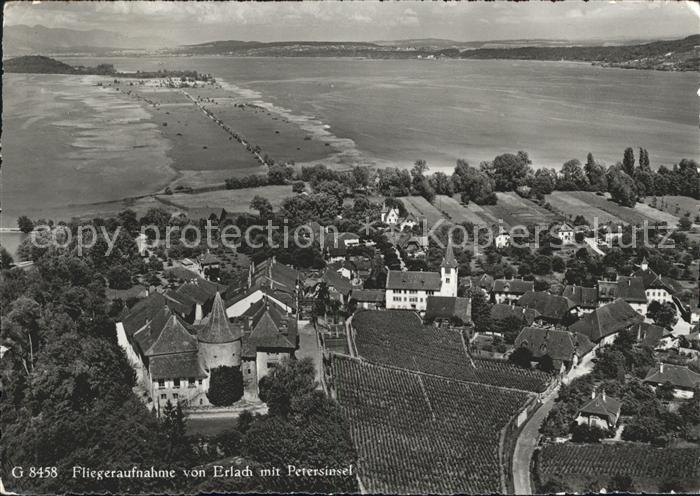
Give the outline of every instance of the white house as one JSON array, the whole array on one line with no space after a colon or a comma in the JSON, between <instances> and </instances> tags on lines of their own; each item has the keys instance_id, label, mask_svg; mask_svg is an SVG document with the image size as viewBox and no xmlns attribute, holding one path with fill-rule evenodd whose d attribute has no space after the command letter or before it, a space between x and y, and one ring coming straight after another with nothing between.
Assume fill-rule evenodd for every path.
<instances>
[{"instance_id":1,"label":"white house","mask_svg":"<svg viewBox=\"0 0 700 496\"><path fill-rule=\"evenodd\" d=\"M396 207L388 207L384 204L382 208L381 215L381 219L382 223L390 225L396 225L399 220L399 209Z\"/></svg>"},{"instance_id":2,"label":"white house","mask_svg":"<svg viewBox=\"0 0 700 496\"><path fill-rule=\"evenodd\" d=\"M686 399L693 397L694 389L700 387L700 374L696 373L685 366L673 365L671 364L659 363L657 367L649 371L643 382L649 384L654 389L659 386L669 383L674 387L673 391L674 397Z\"/></svg>"},{"instance_id":3,"label":"white house","mask_svg":"<svg viewBox=\"0 0 700 496\"><path fill-rule=\"evenodd\" d=\"M570 226L565 223L557 227L555 231L556 237L561 241L563 245L574 244L575 240L574 229Z\"/></svg>"},{"instance_id":4,"label":"white house","mask_svg":"<svg viewBox=\"0 0 700 496\"><path fill-rule=\"evenodd\" d=\"M506 230L501 227L498 234L495 238L495 246L498 250L506 247L510 245L511 241L511 236Z\"/></svg>"},{"instance_id":5,"label":"white house","mask_svg":"<svg viewBox=\"0 0 700 496\"><path fill-rule=\"evenodd\" d=\"M527 281L520 279L499 279L494 281L492 292L494 297L495 303L502 303L515 302L528 291L534 291L534 281Z\"/></svg>"},{"instance_id":6,"label":"white house","mask_svg":"<svg viewBox=\"0 0 700 496\"><path fill-rule=\"evenodd\" d=\"M590 427L597 427L603 429L615 429L620 416L622 402L616 398L610 397L603 391L599 394L594 390L590 401L581 407L575 420L580 425L586 425Z\"/></svg>"},{"instance_id":7,"label":"white house","mask_svg":"<svg viewBox=\"0 0 700 496\"><path fill-rule=\"evenodd\" d=\"M386 282L386 309L405 309L421 311L426 311L428 296L445 296L456 297L458 288L457 262L454 256L451 242L448 242L446 253L441 265L440 273L434 272L412 271L389 271Z\"/></svg>"}]
</instances>

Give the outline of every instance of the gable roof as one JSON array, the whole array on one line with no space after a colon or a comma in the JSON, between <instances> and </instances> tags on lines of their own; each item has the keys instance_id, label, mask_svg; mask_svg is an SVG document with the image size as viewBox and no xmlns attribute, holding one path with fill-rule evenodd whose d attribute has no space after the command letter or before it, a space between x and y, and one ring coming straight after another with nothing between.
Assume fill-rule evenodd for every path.
<instances>
[{"instance_id":1,"label":"gable roof","mask_svg":"<svg viewBox=\"0 0 700 496\"><path fill-rule=\"evenodd\" d=\"M353 287L352 282L348 279L344 277L333 269L326 269L323 274L322 279L329 287L333 287L340 293L344 295L348 295L352 291Z\"/></svg>"},{"instance_id":2,"label":"gable roof","mask_svg":"<svg viewBox=\"0 0 700 496\"><path fill-rule=\"evenodd\" d=\"M603 393L604 394L596 394L596 396L580 408L579 414L588 415L593 415L607 419L610 424L614 424L619 416L620 414L622 403L619 399L609 396Z\"/></svg>"},{"instance_id":3,"label":"gable roof","mask_svg":"<svg viewBox=\"0 0 700 496\"><path fill-rule=\"evenodd\" d=\"M149 370L152 380L181 378L180 379L190 378L201 379L208 376L202 367L197 353L185 353L174 355L163 355L152 357L149 362Z\"/></svg>"},{"instance_id":4,"label":"gable roof","mask_svg":"<svg viewBox=\"0 0 700 496\"><path fill-rule=\"evenodd\" d=\"M471 303L469 298L441 296L427 296L426 319L443 319L458 318L465 323L471 321Z\"/></svg>"},{"instance_id":5,"label":"gable roof","mask_svg":"<svg viewBox=\"0 0 700 496\"><path fill-rule=\"evenodd\" d=\"M500 320L512 317L516 317L525 321L529 326L541 314L535 309L516 306L505 303L495 304L491 307L490 314L491 318L495 320Z\"/></svg>"},{"instance_id":6,"label":"gable roof","mask_svg":"<svg viewBox=\"0 0 700 496\"><path fill-rule=\"evenodd\" d=\"M217 291L210 313L199 328L197 335L198 340L207 343L229 343L240 339L242 334L241 328L237 325L231 324L228 319L221 295Z\"/></svg>"},{"instance_id":7,"label":"gable roof","mask_svg":"<svg viewBox=\"0 0 700 496\"><path fill-rule=\"evenodd\" d=\"M184 315L188 315L196 304L204 305L209 301L213 299L218 291L226 289L222 286L199 277L187 281L175 290L168 291L165 295L171 308Z\"/></svg>"},{"instance_id":8,"label":"gable roof","mask_svg":"<svg viewBox=\"0 0 700 496\"><path fill-rule=\"evenodd\" d=\"M517 304L520 306L537 310L543 318L553 320L560 321L575 305L572 301L567 298L544 292L528 291L519 298Z\"/></svg>"},{"instance_id":9,"label":"gable roof","mask_svg":"<svg viewBox=\"0 0 700 496\"><path fill-rule=\"evenodd\" d=\"M630 329L637 337L638 342L649 347L654 348L657 346L662 338L672 335L672 332L662 327L645 322L641 322Z\"/></svg>"},{"instance_id":10,"label":"gable roof","mask_svg":"<svg viewBox=\"0 0 700 496\"><path fill-rule=\"evenodd\" d=\"M562 292L562 296L569 299L581 308L585 308L588 309L597 307L598 295L596 288L573 285L567 285Z\"/></svg>"},{"instance_id":11,"label":"gable roof","mask_svg":"<svg viewBox=\"0 0 700 496\"><path fill-rule=\"evenodd\" d=\"M643 382L649 382L655 384L662 384L669 382L675 387L681 389L691 390L695 387L700 385L700 374L697 373L684 366L675 365L664 363L649 371Z\"/></svg>"},{"instance_id":12,"label":"gable roof","mask_svg":"<svg viewBox=\"0 0 700 496\"><path fill-rule=\"evenodd\" d=\"M522 295L528 291L534 291L534 281L527 281L520 279L498 279L494 281L493 288L493 292L513 294L518 294Z\"/></svg>"},{"instance_id":13,"label":"gable roof","mask_svg":"<svg viewBox=\"0 0 700 496\"><path fill-rule=\"evenodd\" d=\"M621 331L645 319L638 313L625 301L621 299L617 300L602 306L593 311L585 315L578 321L567 329L572 332L577 332L586 335L592 342L597 342L609 335Z\"/></svg>"},{"instance_id":14,"label":"gable roof","mask_svg":"<svg viewBox=\"0 0 700 496\"><path fill-rule=\"evenodd\" d=\"M351 293L351 298L359 302L379 303L383 303L385 300L385 290L379 289L353 289Z\"/></svg>"},{"instance_id":15,"label":"gable roof","mask_svg":"<svg viewBox=\"0 0 700 496\"><path fill-rule=\"evenodd\" d=\"M221 263L220 259L213 253L209 252L207 252L200 258L200 262L202 265L219 264Z\"/></svg>"},{"instance_id":16,"label":"gable roof","mask_svg":"<svg viewBox=\"0 0 700 496\"><path fill-rule=\"evenodd\" d=\"M136 303L131 309L125 311L122 315L121 321L127 336L132 337L136 332L147 324L166 304L166 299L162 294L155 292Z\"/></svg>"},{"instance_id":17,"label":"gable roof","mask_svg":"<svg viewBox=\"0 0 700 496\"><path fill-rule=\"evenodd\" d=\"M300 276L300 272L293 268L277 262L272 257L254 266L250 286L257 285L264 287L268 287L272 289L278 289L290 292L295 291L297 282Z\"/></svg>"},{"instance_id":18,"label":"gable roof","mask_svg":"<svg viewBox=\"0 0 700 496\"><path fill-rule=\"evenodd\" d=\"M190 352L196 352L198 348L196 338L189 333L180 320L178 316L171 314L163 327L147 349L144 354L149 357L157 355L174 354ZM137 336L144 331L138 331Z\"/></svg>"},{"instance_id":19,"label":"gable roof","mask_svg":"<svg viewBox=\"0 0 700 496\"><path fill-rule=\"evenodd\" d=\"M635 303L646 303L647 301L643 280L639 277L618 276L617 281L598 281L598 289L599 297L606 299L613 299L620 298L628 302Z\"/></svg>"},{"instance_id":20,"label":"gable roof","mask_svg":"<svg viewBox=\"0 0 700 496\"><path fill-rule=\"evenodd\" d=\"M417 290L428 290L439 291L442 286L442 282L440 273L434 272L410 271L403 271L389 270L386 281L386 289Z\"/></svg>"},{"instance_id":21,"label":"gable roof","mask_svg":"<svg viewBox=\"0 0 700 496\"><path fill-rule=\"evenodd\" d=\"M535 358L539 358L545 355L549 355L554 360L569 362L572 361L574 355L581 357L589 352L593 349L594 345L586 335L582 334L575 334L567 331L542 328L524 327L518 335L515 341L515 347L525 347L530 350Z\"/></svg>"},{"instance_id":22,"label":"gable roof","mask_svg":"<svg viewBox=\"0 0 700 496\"><path fill-rule=\"evenodd\" d=\"M490 275L485 273L479 276L468 276L460 279L460 284L464 285L468 288L474 288L478 287L490 293L493 289L494 283L494 278Z\"/></svg>"},{"instance_id":23,"label":"gable roof","mask_svg":"<svg viewBox=\"0 0 700 496\"><path fill-rule=\"evenodd\" d=\"M242 355L246 357L254 357L257 350L261 348L268 349L283 349L288 351L292 351L296 349L297 334L297 324L295 319L291 318L275 306L266 306L259 311L253 318L251 333L243 337Z\"/></svg>"}]
</instances>

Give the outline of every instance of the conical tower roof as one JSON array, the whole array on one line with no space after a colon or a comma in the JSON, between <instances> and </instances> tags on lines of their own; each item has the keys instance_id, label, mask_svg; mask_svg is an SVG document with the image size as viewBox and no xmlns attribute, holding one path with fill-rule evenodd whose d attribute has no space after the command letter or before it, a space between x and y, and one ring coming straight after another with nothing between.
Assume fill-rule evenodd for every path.
<instances>
[{"instance_id":1,"label":"conical tower roof","mask_svg":"<svg viewBox=\"0 0 700 496\"><path fill-rule=\"evenodd\" d=\"M198 340L207 343L229 343L237 340L241 338L241 331L239 327L233 325L229 322L221 295L218 291L215 296L210 314L204 323L200 328L198 334Z\"/></svg>"},{"instance_id":2,"label":"conical tower roof","mask_svg":"<svg viewBox=\"0 0 700 496\"><path fill-rule=\"evenodd\" d=\"M448 242L445 255L442 262L441 267L448 268L457 268L458 264L453 251L452 240L448 236Z\"/></svg>"}]
</instances>

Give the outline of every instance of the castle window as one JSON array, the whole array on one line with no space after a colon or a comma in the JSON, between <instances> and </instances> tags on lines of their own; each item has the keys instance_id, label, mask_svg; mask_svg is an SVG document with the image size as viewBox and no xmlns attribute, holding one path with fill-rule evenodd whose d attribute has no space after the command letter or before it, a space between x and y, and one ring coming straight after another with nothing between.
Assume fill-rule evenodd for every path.
<instances>
[{"instance_id":1,"label":"castle window","mask_svg":"<svg viewBox=\"0 0 700 496\"><path fill-rule=\"evenodd\" d=\"M188 386L190 387L194 387L195 385L195 378L189 378L188 381Z\"/></svg>"},{"instance_id":2,"label":"castle window","mask_svg":"<svg viewBox=\"0 0 700 496\"><path fill-rule=\"evenodd\" d=\"M203 382L202 379L198 379L198 384L201 385L202 385Z\"/></svg>"},{"instance_id":3,"label":"castle window","mask_svg":"<svg viewBox=\"0 0 700 496\"><path fill-rule=\"evenodd\" d=\"M174 385L172 386L175 388L179 388L180 386L180 380L181 379L177 378L173 380Z\"/></svg>"},{"instance_id":4,"label":"castle window","mask_svg":"<svg viewBox=\"0 0 700 496\"><path fill-rule=\"evenodd\" d=\"M176 400L180 397L179 396L178 393L173 393L173 399Z\"/></svg>"},{"instance_id":5,"label":"castle window","mask_svg":"<svg viewBox=\"0 0 700 496\"><path fill-rule=\"evenodd\" d=\"M158 388L160 389L165 388L165 380L163 379L158 379Z\"/></svg>"},{"instance_id":6,"label":"castle window","mask_svg":"<svg viewBox=\"0 0 700 496\"><path fill-rule=\"evenodd\" d=\"M448 283L450 283L450 279L448 276L446 279L446 283L450 284Z\"/></svg>"},{"instance_id":7,"label":"castle window","mask_svg":"<svg viewBox=\"0 0 700 496\"><path fill-rule=\"evenodd\" d=\"M165 400L167 399L167 395L165 394L161 394L160 397L161 400Z\"/></svg>"}]
</instances>

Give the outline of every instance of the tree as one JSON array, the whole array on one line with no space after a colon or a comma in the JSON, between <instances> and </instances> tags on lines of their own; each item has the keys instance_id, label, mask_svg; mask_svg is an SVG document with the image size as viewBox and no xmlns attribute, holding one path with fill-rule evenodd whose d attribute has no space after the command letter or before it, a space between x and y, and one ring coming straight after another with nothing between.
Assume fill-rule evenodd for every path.
<instances>
[{"instance_id":1,"label":"tree","mask_svg":"<svg viewBox=\"0 0 700 496\"><path fill-rule=\"evenodd\" d=\"M194 454L187 438L186 419L179 401L175 406L168 400L163 408L161 424L164 436L167 441L166 447L166 460L170 466L175 466L184 465L187 469L194 460Z\"/></svg>"},{"instance_id":2,"label":"tree","mask_svg":"<svg viewBox=\"0 0 700 496\"><path fill-rule=\"evenodd\" d=\"M618 473L611 478L608 488L608 491L616 493L633 493L638 492L634 484L633 480L630 476L621 474Z\"/></svg>"},{"instance_id":3,"label":"tree","mask_svg":"<svg viewBox=\"0 0 700 496\"><path fill-rule=\"evenodd\" d=\"M270 201L266 198L258 195L255 195L252 199L250 204L250 208L257 211L260 219L265 220L271 218L273 212L273 208Z\"/></svg>"},{"instance_id":4,"label":"tree","mask_svg":"<svg viewBox=\"0 0 700 496\"><path fill-rule=\"evenodd\" d=\"M639 166L641 170L646 171L650 171L650 164L648 152L646 149L640 147L639 152Z\"/></svg>"},{"instance_id":5,"label":"tree","mask_svg":"<svg viewBox=\"0 0 700 496\"><path fill-rule=\"evenodd\" d=\"M623 159L622 165L622 169L625 173L631 177L634 173L635 165L635 160L633 148L629 147L625 149Z\"/></svg>"},{"instance_id":6,"label":"tree","mask_svg":"<svg viewBox=\"0 0 700 496\"><path fill-rule=\"evenodd\" d=\"M652 301L649 305L647 311L647 317L651 318L657 325L671 329L677 321L676 308L674 304L669 302L661 303L657 301Z\"/></svg>"},{"instance_id":7,"label":"tree","mask_svg":"<svg viewBox=\"0 0 700 496\"><path fill-rule=\"evenodd\" d=\"M549 194L553 191L556 186L556 172L550 169L543 168L535 171L531 186L536 196L541 196Z\"/></svg>"},{"instance_id":8,"label":"tree","mask_svg":"<svg viewBox=\"0 0 700 496\"><path fill-rule=\"evenodd\" d=\"M20 231L26 234L31 232L34 228L34 222L26 216L20 216L17 221L17 224Z\"/></svg>"},{"instance_id":9,"label":"tree","mask_svg":"<svg viewBox=\"0 0 700 496\"><path fill-rule=\"evenodd\" d=\"M456 190L462 192L461 199L463 203L468 203L471 201L479 205L496 204L496 196L494 192L494 187L493 180L485 173L469 166L467 162L462 159L458 160L452 180L455 185Z\"/></svg>"},{"instance_id":10,"label":"tree","mask_svg":"<svg viewBox=\"0 0 700 496\"><path fill-rule=\"evenodd\" d=\"M590 184L578 159L573 159L564 163L560 173L560 179L557 186L558 190L585 190L589 189Z\"/></svg>"},{"instance_id":11,"label":"tree","mask_svg":"<svg viewBox=\"0 0 700 496\"><path fill-rule=\"evenodd\" d=\"M550 355L546 354L541 356L538 362L537 367L544 372L551 373L555 371L554 362Z\"/></svg>"},{"instance_id":12,"label":"tree","mask_svg":"<svg viewBox=\"0 0 700 496\"><path fill-rule=\"evenodd\" d=\"M286 417L292 412L294 398L300 398L314 391L316 387L314 365L310 359L306 358L301 360L285 360L270 373L259 381L259 398L267 404L271 415Z\"/></svg>"},{"instance_id":13,"label":"tree","mask_svg":"<svg viewBox=\"0 0 700 496\"><path fill-rule=\"evenodd\" d=\"M0 246L0 270L5 270L10 268L14 262L13 258L11 255L4 247Z\"/></svg>"},{"instance_id":14,"label":"tree","mask_svg":"<svg viewBox=\"0 0 700 496\"><path fill-rule=\"evenodd\" d=\"M614 167L609 170L607 175L608 189L613 200L622 206L634 207L638 199L638 193L636 185L632 177L620 169Z\"/></svg>"},{"instance_id":15,"label":"tree","mask_svg":"<svg viewBox=\"0 0 700 496\"><path fill-rule=\"evenodd\" d=\"M579 443L597 443L606 436L606 431L596 426L589 426L585 424L576 424L571 428L572 442Z\"/></svg>"},{"instance_id":16,"label":"tree","mask_svg":"<svg viewBox=\"0 0 700 496\"><path fill-rule=\"evenodd\" d=\"M689 231L692 227L693 224L690 218L686 216L684 216L679 218L678 225L678 229L681 231Z\"/></svg>"},{"instance_id":17,"label":"tree","mask_svg":"<svg viewBox=\"0 0 700 496\"><path fill-rule=\"evenodd\" d=\"M220 366L211 371L211 375L209 389L207 393L207 397L212 404L216 406L229 406L239 400L243 395L244 387L242 374L239 367Z\"/></svg>"},{"instance_id":18,"label":"tree","mask_svg":"<svg viewBox=\"0 0 700 496\"><path fill-rule=\"evenodd\" d=\"M572 493L573 491L571 487L562 477L558 476L553 476L546 481L541 487L539 493L546 494Z\"/></svg>"},{"instance_id":19,"label":"tree","mask_svg":"<svg viewBox=\"0 0 700 496\"><path fill-rule=\"evenodd\" d=\"M128 268L122 265L116 265L111 268L108 273L107 277L108 279L109 287L113 289L128 289L132 287L132 283L131 274Z\"/></svg>"},{"instance_id":20,"label":"tree","mask_svg":"<svg viewBox=\"0 0 700 496\"><path fill-rule=\"evenodd\" d=\"M532 352L528 349L524 347L518 347L510 354L509 359L512 363L524 368L531 368L531 362L533 361L533 357Z\"/></svg>"},{"instance_id":21,"label":"tree","mask_svg":"<svg viewBox=\"0 0 700 496\"><path fill-rule=\"evenodd\" d=\"M481 164L481 170L485 172L494 180L496 191L513 191L519 186L524 184L528 175L532 173L531 162L527 153L520 150L517 154L506 153L498 156L491 162Z\"/></svg>"},{"instance_id":22,"label":"tree","mask_svg":"<svg viewBox=\"0 0 700 496\"><path fill-rule=\"evenodd\" d=\"M587 161L584 167L584 171L592 189L596 191L607 191L607 181L605 175L605 171L602 165L598 164L594 159L592 153L589 153L587 157Z\"/></svg>"}]
</instances>

